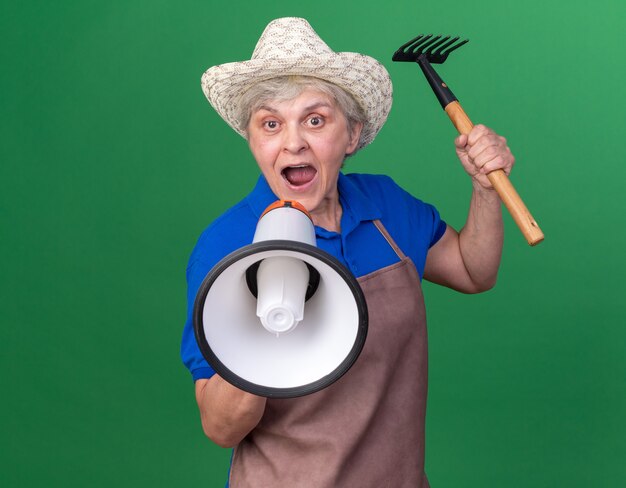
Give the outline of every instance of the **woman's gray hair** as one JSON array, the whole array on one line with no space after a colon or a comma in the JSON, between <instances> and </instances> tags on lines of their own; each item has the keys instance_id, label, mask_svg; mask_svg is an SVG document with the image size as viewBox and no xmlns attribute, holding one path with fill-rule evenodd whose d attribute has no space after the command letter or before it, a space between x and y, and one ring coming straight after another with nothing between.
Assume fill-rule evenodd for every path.
<instances>
[{"instance_id":1,"label":"woman's gray hair","mask_svg":"<svg viewBox=\"0 0 626 488\"><path fill-rule=\"evenodd\" d=\"M321 92L331 97L347 119L348 129L351 133L356 125L360 123L365 127L366 117L365 112L352 95L337 85L326 81L322 79L309 76L290 75L272 78L256 83L242 95L239 105L238 119L240 123L240 129L247 134L248 125L252 114L268 101L282 102L294 99L307 89L313 89ZM362 130L357 148L361 146L361 142L369 136ZM356 149L352 154L345 156L350 156L356 153Z\"/></svg>"}]
</instances>

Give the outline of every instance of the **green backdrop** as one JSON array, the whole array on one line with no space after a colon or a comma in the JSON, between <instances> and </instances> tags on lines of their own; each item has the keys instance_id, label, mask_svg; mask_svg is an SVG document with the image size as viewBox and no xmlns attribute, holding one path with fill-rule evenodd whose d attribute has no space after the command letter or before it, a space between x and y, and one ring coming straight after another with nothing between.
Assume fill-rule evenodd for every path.
<instances>
[{"instance_id":1,"label":"green backdrop","mask_svg":"<svg viewBox=\"0 0 626 488\"><path fill-rule=\"evenodd\" d=\"M511 178L547 236L537 248L529 248L507 215L507 236L499 283L493 291L479 296L465 296L426 284L430 343L430 385L427 436L427 471L434 487L622 487L626 478L626 248L624 181L624 5L622 0L556 0L448 2L389 1L243 2L138 0L112 1L2 2L0 9L0 221L1 225L0 356L1 393L0 485L14 487L223 487L230 454L202 437L191 381L177 354L185 315L185 266L195 240L210 221L248 192L258 172L245 144L212 110L200 91L200 74L211 65L247 58L269 20L288 15L305 16L334 50L364 52L381 60L393 78L395 103L388 121L374 144L349 161L347 171L388 173L414 194L436 205L450 224L463 225L470 186L453 153L454 131L416 66L389 62L397 46L421 32L458 34L472 39L439 69L474 121L489 124L507 137L518 162Z\"/></svg>"}]
</instances>

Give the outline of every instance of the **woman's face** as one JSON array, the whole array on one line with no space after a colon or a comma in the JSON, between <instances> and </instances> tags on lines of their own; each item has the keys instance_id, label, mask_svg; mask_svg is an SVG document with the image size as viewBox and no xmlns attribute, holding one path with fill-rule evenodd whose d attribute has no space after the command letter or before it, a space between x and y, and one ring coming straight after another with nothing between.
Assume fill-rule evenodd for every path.
<instances>
[{"instance_id":1,"label":"woman's face","mask_svg":"<svg viewBox=\"0 0 626 488\"><path fill-rule=\"evenodd\" d=\"M262 172L274 193L281 199L299 201L314 217L333 210L333 204L338 204L337 178L345 156L356 149L361 129L360 123L350 134L345 116L332 97L313 89L305 89L298 97L287 101L268 101L252 114L248 127L248 139L251 150Z\"/></svg>"}]
</instances>

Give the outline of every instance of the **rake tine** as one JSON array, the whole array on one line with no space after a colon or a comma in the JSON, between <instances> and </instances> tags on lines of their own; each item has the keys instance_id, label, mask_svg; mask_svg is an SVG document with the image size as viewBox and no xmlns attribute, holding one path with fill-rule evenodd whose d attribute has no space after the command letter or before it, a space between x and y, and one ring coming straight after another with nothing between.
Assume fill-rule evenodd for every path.
<instances>
[{"instance_id":1,"label":"rake tine","mask_svg":"<svg viewBox=\"0 0 626 488\"><path fill-rule=\"evenodd\" d=\"M424 36L420 34L420 35L411 40L404 44L399 48L397 49L396 53L400 53L400 52L404 53L406 48L410 46L415 42L419 40L424 37Z\"/></svg>"},{"instance_id":2,"label":"rake tine","mask_svg":"<svg viewBox=\"0 0 626 488\"><path fill-rule=\"evenodd\" d=\"M445 56L443 57L447 56L453 51L457 49L468 42L469 40L470 39L466 39L457 44L448 48L445 52L441 52L440 55Z\"/></svg>"},{"instance_id":3,"label":"rake tine","mask_svg":"<svg viewBox=\"0 0 626 488\"><path fill-rule=\"evenodd\" d=\"M459 38L458 36L453 38L444 44L438 47L437 50L432 52L432 54L442 55L440 54L448 47L456 42ZM450 36L447 36L446 39L450 39Z\"/></svg>"},{"instance_id":4,"label":"rake tine","mask_svg":"<svg viewBox=\"0 0 626 488\"><path fill-rule=\"evenodd\" d=\"M433 34L429 34L425 36L420 41L411 46L410 52L413 54L420 54L422 51L423 46L428 43L430 38L432 38Z\"/></svg>"},{"instance_id":5,"label":"rake tine","mask_svg":"<svg viewBox=\"0 0 626 488\"><path fill-rule=\"evenodd\" d=\"M429 40L427 43L422 45L420 50L416 54L420 55L425 53L427 54L432 46L432 45L437 44L438 41L441 37L441 35L438 35Z\"/></svg>"},{"instance_id":6,"label":"rake tine","mask_svg":"<svg viewBox=\"0 0 626 488\"><path fill-rule=\"evenodd\" d=\"M426 54L434 55L437 48L447 41L450 37L451 36L446 36L429 45Z\"/></svg>"}]
</instances>

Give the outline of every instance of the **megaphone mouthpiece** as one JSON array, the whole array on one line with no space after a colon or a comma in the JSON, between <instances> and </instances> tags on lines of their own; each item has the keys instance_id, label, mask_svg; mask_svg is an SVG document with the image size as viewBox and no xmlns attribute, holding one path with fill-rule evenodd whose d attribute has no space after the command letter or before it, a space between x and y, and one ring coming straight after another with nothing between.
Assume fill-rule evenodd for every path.
<instances>
[{"instance_id":1,"label":"megaphone mouthpiece","mask_svg":"<svg viewBox=\"0 0 626 488\"><path fill-rule=\"evenodd\" d=\"M306 294L309 282L309 272L305 264L302 260L292 257L280 256L265 259L261 262L257 271L257 309L256 313L265 329L272 333L279 334L289 332L295 328L303 319Z\"/></svg>"}]
</instances>

